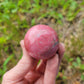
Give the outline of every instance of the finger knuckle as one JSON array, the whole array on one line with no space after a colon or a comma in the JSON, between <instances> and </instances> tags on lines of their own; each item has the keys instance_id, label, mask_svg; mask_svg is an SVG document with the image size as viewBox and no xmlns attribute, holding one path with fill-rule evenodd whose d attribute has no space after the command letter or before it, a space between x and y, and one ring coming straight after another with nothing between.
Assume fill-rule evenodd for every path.
<instances>
[{"instance_id":1,"label":"finger knuckle","mask_svg":"<svg viewBox=\"0 0 84 84\"><path fill-rule=\"evenodd\" d=\"M3 76L3 80L6 80L8 77L7 71Z\"/></svg>"}]
</instances>

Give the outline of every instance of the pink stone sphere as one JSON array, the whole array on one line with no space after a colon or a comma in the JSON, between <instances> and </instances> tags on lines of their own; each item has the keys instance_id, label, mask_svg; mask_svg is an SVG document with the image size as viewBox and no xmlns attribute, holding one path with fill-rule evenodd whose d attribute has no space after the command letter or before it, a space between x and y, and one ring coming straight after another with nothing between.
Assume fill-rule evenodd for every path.
<instances>
[{"instance_id":1,"label":"pink stone sphere","mask_svg":"<svg viewBox=\"0 0 84 84\"><path fill-rule=\"evenodd\" d=\"M36 25L34 26L28 30L28 31L25 36L24 40L24 44L26 49L27 50L29 55L36 59L47 59L55 55L58 49L59 41L58 40L58 36L54 29L53 29L50 27L46 25Z\"/></svg>"}]
</instances>

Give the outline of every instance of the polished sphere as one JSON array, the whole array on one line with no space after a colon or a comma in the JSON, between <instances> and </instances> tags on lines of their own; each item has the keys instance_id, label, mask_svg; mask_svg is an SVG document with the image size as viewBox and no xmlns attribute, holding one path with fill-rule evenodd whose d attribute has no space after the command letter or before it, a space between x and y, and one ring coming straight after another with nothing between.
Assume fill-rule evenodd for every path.
<instances>
[{"instance_id":1,"label":"polished sphere","mask_svg":"<svg viewBox=\"0 0 84 84\"><path fill-rule=\"evenodd\" d=\"M24 40L24 44L26 49L27 50L29 55L36 59L47 59L55 55L58 49L59 44L57 32L56 34L55 30L50 27L46 25L36 25L34 26L28 30L28 31L25 36Z\"/></svg>"}]
</instances>

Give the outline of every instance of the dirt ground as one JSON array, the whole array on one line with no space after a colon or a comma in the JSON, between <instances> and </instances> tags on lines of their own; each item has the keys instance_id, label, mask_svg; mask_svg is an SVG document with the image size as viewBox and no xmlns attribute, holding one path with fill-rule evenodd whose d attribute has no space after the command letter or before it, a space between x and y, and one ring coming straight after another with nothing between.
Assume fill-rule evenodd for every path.
<instances>
[{"instance_id":1,"label":"dirt ground","mask_svg":"<svg viewBox=\"0 0 84 84\"><path fill-rule=\"evenodd\" d=\"M65 45L65 49L66 48L65 54L67 54L67 56L71 56L75 61L76 57L80 57L82 61L83 65L84 63L84 47L83 47L80 49L79 50L77 46L73 46L72 43L72 38L74 38L76 43L77 39L84 39L83 37L84 35L84 25L83 21L84 17L84 12L80 12L77 16L77 20L76 18L73 22L67 22L65 17L62 21L62 24L58 24L56 23L57 21L55 19L51 18L47 18L47 17L42 19L39 21L38 22L37 17L35 17L32 15L26 15L25 17L28 22L28 25L33 17L34 17L36 21L35 20L35 24L44 24L48 25L56 30L59 36L60 40L61 43L62 41ZM65 58L65 56L63 59L59 70L60 74L58 78L56 79L56 83L59 84L84 84L84 81L81 80L81 74L79 70L79 69L70 68L70 67L72 64L72 63L67 61ZM15 41L12 41L10 44L10 41L8 45L7 43L9 50L8 48L8 53L12 54L10 53L14 52L12 53L15 53L14 60L13 60L8 63L8 67L11 67L7 69L9 70L11 68L18 62L19 58L19 57L22 53L20 45ZM1 52L1 59L3 60L0 60L0 65L2 69L2 64L8 56L7 55L4 51L4 49L2 49ZM26 28L20 30L20 36L21 34L20 40L23 39L25 34L28 29ZM66 79L64 78L63 80L62 76L63 78L63 75L67 77ZM13 64L12 64L15 59L17 61ZM13 47L14 48L13 50L15 51L12 51L12 48ZM64 75L62 72L64 69ZM72 53L73 51L74 49L74 54ZM11 45L13 46L11 47L10 45ZM82 73L83 75L84 73L84 72Z\"/></svg>"}]
</instances>

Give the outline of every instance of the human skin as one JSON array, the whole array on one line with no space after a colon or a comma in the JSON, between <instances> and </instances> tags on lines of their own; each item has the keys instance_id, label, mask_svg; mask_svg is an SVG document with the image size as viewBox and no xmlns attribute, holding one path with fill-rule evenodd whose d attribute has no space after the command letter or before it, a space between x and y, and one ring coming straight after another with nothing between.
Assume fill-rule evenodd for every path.
<instances>
[{"instance_id":1,"label":"human skin","mask_svg":"<svg viewBox=\"0 0 84 84\"><path fill-rule=\"evenodd\" d=\"M30 56L29 55L26 49L25 48L24 44L24 40L20 40L22 41L20 43L22 48L23 54L23 55L21 59L15 67L5 73L3 77L2 84L55 84L56 80L55 81L58 71L59 71L59 67L65 50L64 47L65 46L61 43L59 43L58 55L56 52L56 55L51 58L47 60L41 60L40 64L38 66L38 60L35 59Z\"/></svg>"}]
</instances>

